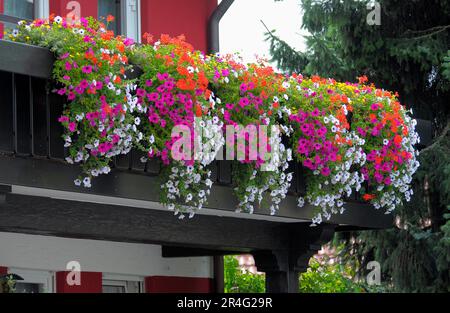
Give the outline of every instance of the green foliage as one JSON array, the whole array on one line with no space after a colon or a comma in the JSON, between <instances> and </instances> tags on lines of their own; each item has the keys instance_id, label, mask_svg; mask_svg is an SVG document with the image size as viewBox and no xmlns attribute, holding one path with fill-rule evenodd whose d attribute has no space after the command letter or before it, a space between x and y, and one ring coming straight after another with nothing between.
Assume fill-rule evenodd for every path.
<instances>
[{"instance_id":1,"label":"green foliage","mask_svg":"<svg viewBox=\"0 0 450 313\"><path fill-rule=\"evenodd\" d=\"M235 256L224 256L224 278L225 284L224 289L225 293L265 293L265 275L256 274L248 273L243 273L239 267L238 261Z\"/></svg>"},{"instance_id":2,"label":"green foliage","mask_svg":"<svg viewBox=\"0 0 450 313\"><path fill-rule=\"evenodd\" d=\"M413 109L416 117L433 121L436 133L440 135L433 145L423 150L418 158L421 166L414 178L414 195L411 202L396 211L400 227L382 231L374 231L351 234L340 234L337 238L347 242L346 262L352 262L362 270L369 261L375 260L381 263L384 283L396 291L417 292L448 292L450 283L449 262L450 257L448 217L445 213L450 202L450 107L447 102L450 97L450 2L445 0L424 0L406 1L380 0L381 16L381 25L367 25L366 17L373 9L367 5L373 1L302 0L301 5L304 13L303 26L311 35L307 38L306 65L302 62L302 73L313 74L345 80L353 80L355 76L367 75L372 82L386 89L399 91L401 103ZM299 63L289 65L290 60L296 62L284 48L272 52L274 61L283 64L282 71L298 71ZM278 37L272 36L268 40L275 49Z\"/></svg>"},{"instance_id":3,"label":"green foliage","mask_svg":"<svg viewBox=\"0 0 450 313\"><path fill-rule=\"evenodd\" d=\"M14 293L16 292L15 285L16 287L16 282L13 276L14 275L8 274L10 275L7 275L0 277L0 293Z\"/></svg>"},{"instance_id":4,"label":"green foliage","mask_svg":"<svg viewBox=\"0 0 450 313\"><path fill-rule=\"evenodd\" d=\"M445 56L442 65L443 71L442 73L444 77L445 77L447 81L450 81L450 49L447 53L447 54L446 58Z\"/></svg>"},{"instance_id":5,"label":"green foliage","mask_svg":"<svg viewBox=\"0 0 450 313\"><path fill-rule=\"evenodd\" d=\"M353 273L351 267L341 265L337 263L333 265L322 265L313 257L310 262L308 270L300 275L300 293L358 293L366 291L363 285L356 282L351 279Z\"/></svg>"},{"instance_id":6,"label":"green foliage","mask_svg":"<svg viewBox=\"0 0 450 313\"><path fill-rule=\"evenodd\" d=\"M307 272L301 274L299 278L300 282L299 292L304 293L343 293L352 292L357 293L369 290L364 284L358 283L351 279L354 274L352 267L338 264L330 265L322 264L313 257L310 262L310 267ZM261 293L265 292L265 274L254 274L247 272L242 272L235 256L224 256L225 293ZM378 293L381 287L378 287L377 291Z\"/></svg>"}]
</instances>

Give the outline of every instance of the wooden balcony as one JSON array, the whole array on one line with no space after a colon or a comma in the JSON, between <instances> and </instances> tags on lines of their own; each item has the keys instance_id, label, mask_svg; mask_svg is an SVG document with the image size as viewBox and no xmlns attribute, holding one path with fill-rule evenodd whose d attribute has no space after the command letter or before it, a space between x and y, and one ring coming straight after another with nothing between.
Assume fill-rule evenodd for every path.
<instances>
[{"instance_id":1,"label":"wooden balcony","mask_svg":"<svg viewBox=\"0 0 450 313\"><path fill-rule=\"evenodd\" d=\"M249 252L254 254L259 270L274 274L268 274L268 289L274 291L291 291L295 289L293 275L306 269L308 257L319 249L321 244L329 240L335 230L388 228L392 226L392 216L376 210L356 197L347 200L345 214L332 216L331 220L317 227L309 226L315 211L313 206L297 207L297 196L305 193L305 181L300 164L292 164L291 168L295 174L289 196L283 202L277 215L272 217L267 207L258 207L253 215L235 212L237 201L233 194L231 172L232 163L228 161L217 162L211 167L215 183L206 209L191 220L179 220L159 204L159 179L160 163L154 160L144 164L140 160L142 154L136 150L126 156L116 157L111 174L94 179L92 189L84 189L74 186L73 181L81 170L64 162L67 152L61 137L63 129L57 120L62 112L65 99L51 92L52 84L50 77L54 56L46 49L0 40L0 231L130 242L154 243L164 245L163 254L167 257L202 255L217 255L241 252Z\"/></svg>"}]
</instances>

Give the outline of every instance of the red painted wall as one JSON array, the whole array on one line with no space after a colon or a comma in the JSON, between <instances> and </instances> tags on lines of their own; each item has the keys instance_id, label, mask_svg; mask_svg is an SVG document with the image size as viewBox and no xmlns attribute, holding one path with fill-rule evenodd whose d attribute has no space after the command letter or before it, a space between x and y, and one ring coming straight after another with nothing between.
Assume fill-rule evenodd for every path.
<instances>
[{"instance_id":1,"label":"red painted wall","mask_svg":"<svg viewBox=\"0 0 450 313\"><path fill-rule=\"evenodd\" d=\"M79 0L75 1L67 0L49 0L50 9L50 13L54 13L55 15L59 15L63 17L67 17L67 13L68 14L74 10L73 5L67 5L71 2L78 2L80 5L80 17L85 17L92 16L96 18L98 17L98 0Z\"/></svg>"},{"instance_id":2,"label":"red painted wall","mask_svg":"<svg viewBox=\"0 0 450 313\"><path fill-rule=\"evenodd\" d=\"M171 36L185 35L188 42L192 44L195 48L203 51L207 50L207 24L211 14L217 6L217 0L141 0L141 5L142 35L146 32L152 34L156 39L162 34L168 34Z\"/></svg>"},{"instance_id":3,"label":"red painted wall","mask_svg":"<svg viewBox=\"0 0 450 313\"><path fill-rule=\"evenodd\" d=\"M4 12L4 0L0 0L0 13L3 14ZM3 23L0 23L0 34L1 34L0 38L3 38L4 27Z\"/></svg>"},{"instance_id":4,"label":"red painted wall","mask_svg":"<svg viewBox=\"0 0 450 313\"><path fill-rule=\"evenodd\" d=\"M213 279L207 278L174 277L164 276L153 276L145 278L145 288L147 293L210 293L214 292L214 288Z\"/></svg>"},{"instance_id":5,"label":"red painted wall","mask_svg":"<svg viewBox=\"0 0 450 313\"><path fill-rule=\"evenodd\" d=\"M69 286L66 281L66 277L69 272L56 272L56 292L59 293L102 293L102 273L96 272L81 272L81 284L78 286Z\"/></svg>"}]
</instances>

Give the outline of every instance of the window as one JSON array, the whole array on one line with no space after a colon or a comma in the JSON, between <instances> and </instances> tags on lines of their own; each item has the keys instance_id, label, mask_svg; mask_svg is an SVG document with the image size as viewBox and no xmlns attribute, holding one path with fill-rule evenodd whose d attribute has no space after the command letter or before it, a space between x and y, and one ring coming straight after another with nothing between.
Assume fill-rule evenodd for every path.
<instances>
[{"instance_id":1,"label":"window","mask_svg":"<svg viewBox=\"0 0 450 313\"><path fill-rule=\"evenodd\" d=\"M103 274L102 287L102 293L139 293L143 292L143 279L139 277L125 275L107 274Z\"/></svg>"},{"instance_id":2,"label":"window","mask_svg":"<svg viewBox=\"0 0 450 313\"><path fill-rule=\"evenodd\" d=\"M30 19L30 20L34 18L34 0L3 0L3 12L0 13L4 15L0 24L0 31L7 29L12 29L16 27L19 20L24 19Z\"/></svg>"},{"instance_id":3,"label":"window","mask_svg":"<svg viewBox=\"0 0 450 313\"><path fill-rule=\"evenodd\" d=\"M54 291L54 276L51 272L47 271L33 270L23 269L9 268L7 272L17 274L24 279L16 282L16 293L50 293Z\"/></svg>"},{"instance_id":4,"label":"window","mask_svg":"<svg viewBox=\"0 0 450 313\"><path fill-rule=\"evenodd\" d=\"M4 14L7 15L20 18L27 19L33 19L34 17L34 0L4 0Z\"/></svg>"},{"instance_id":5,"label":"window","mask_svg":"<svg viewBox=\"0 0 450 313\"><path fill-rule=\"evenodd\" d=\"M31 283L27 283L17 282L15 288L15 293L40 293L44 292L44 289L42 284Z\"/></svg>"},{"instance_id":6,"label":"window","mask_svg":"<svg viewBox=\"0 0 450 313\"><path fill-rule=\"evenodd\" d=\"M123 281L119 281L105 280L107 281L103 281L102 290L103 293L127 293L127 282Z\"/></svg>"},{"instance_id":7,"label":"window","mask_svg":"<svg viewBox=\"0 0 450 313\"><path fill-rule=\"evenodd\" d=\"M136 41L140 41L140 0L98 0L98 18L104 18L109 15L113 15L115 17L115 21L109 24L109 29L114 31L117 34L121 34L133 39Z\"/></svg>"},{"instance_id":8,"label":"window","mask_svg":"<svg viewBox=\"0 0 450 313\"><path fill-rule=\"evenodd\" d=\"M120 5L121 7L121 1L119 0L98 0L98 18L102 18L104 19L109 15L111 15L115 17L115 21L109 23L108 28L109 30L113 30L116 34L121 34L120 27L121 13L120 15L121 10Z\"/></svg>"},{"instance_id":9,"label":"window","mask_svg":"<svg viewBox=\"0 0 450 313\"><path fill-rule=\"evenodd\" d=\"M115 17L115 21L109 23L108 28L117 34L121 34L136 41L140 41L140 6L141 0L80 0L68 2L67 6L60 7L50 5L50 10L54 10L54 13L64 16L70 21L79 19L82 16L96 16L97 18L105 20L105 19L109 14ZM38 2L43 0L34 0Z\"/></svg>"}]
</instances>

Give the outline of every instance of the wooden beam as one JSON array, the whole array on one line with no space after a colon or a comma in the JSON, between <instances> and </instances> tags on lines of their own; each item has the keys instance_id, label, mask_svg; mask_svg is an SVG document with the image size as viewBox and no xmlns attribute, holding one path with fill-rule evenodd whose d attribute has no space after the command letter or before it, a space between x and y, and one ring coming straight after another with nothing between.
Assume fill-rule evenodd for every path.
<instances>
[{"instance_id":1,"label":"wooden beam","mask_svg":"<svg viewBox=\"0 0 450 313\"><path fill-rule=\"evenodd\" d=\"M103 175L95 180L91 189L85 189L74 186L73 181L78 175L80 171L79 167L66 165L63 161L2 155L0 153L0 184L15 185L57 190L139 200L158 202L160 179L156 176L132 171L115 169L108 175ZM388 228L392 226L392 215L385 215L383 210L376 210L371 206L365 203L351 202L346 204L346 211L342 214L333 215L329 223L341 225L349 225L357 227L374 229ZM237 203L232 187L215 184L208 200L207 208L231 212L235 211ZM281 204L277 216L294 219L308 223L318 209L309 205L302 208L297 208L297 196L289 195ZM270 210L263 206L255 209L255 216L270 216Z\"/></svg>"},{"instance_id":2,"label":"wooden beam","mask_svg":"<svg viewBox=\"0 0 450 313\"><path fill-rule=\"evenodd\" d=\"M246 252L253 250L267 250L287 248L288 233L283 231L284 224L275 222L224 217L199 215L192 219L180 220L171 213L166 211L90 203L11 194L6 194L6 203L0 205L0 231L77 238L157 244L227 251Z\"/></svg>"},{"instance_id":3,"label":"wooden beam","mask_svg":"<svg viewBox=\"0 0 450 313\"><path fill-rule=\"evenodd\" d=\"M237 255L242 253L242 251L233 250L229 248L225 248L221 250L217 249L213 249L193 248L189 247L169 246L162 246L162 257L169 258L199 257L202 256L214 256L233 255Z\"/></svg>"}]
</instances>

